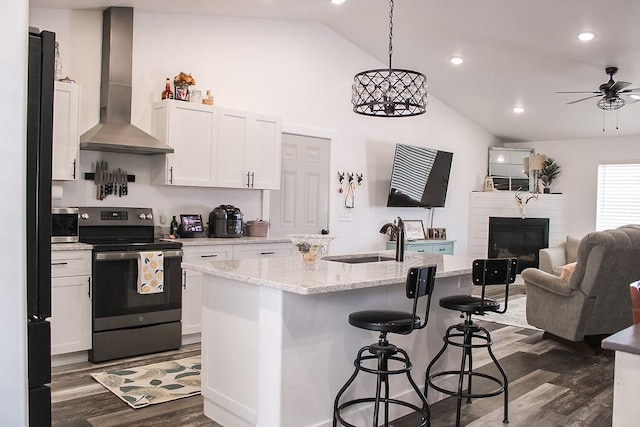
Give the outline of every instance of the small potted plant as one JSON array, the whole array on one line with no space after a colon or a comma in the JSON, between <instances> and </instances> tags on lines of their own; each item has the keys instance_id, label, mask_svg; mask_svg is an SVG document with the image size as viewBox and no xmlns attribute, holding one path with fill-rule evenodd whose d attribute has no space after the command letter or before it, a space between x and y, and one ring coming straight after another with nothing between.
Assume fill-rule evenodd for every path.
<instances>
[{"instance_id":1,"label":"small potted plant","mask_svg":"<svg viewBox=\"0 0 640 427\"><path fill-rule=\"evenodd\" d=\"M542 168L540 172L540 179L544 186L544 193L550 193L550 186L552 182L556 179L561 172L561 168L560 167L553 158L547 158L544 162Z\"/></svg>"},{"instance_id":2,"label":"small potted plant","mask_svg":"<svg viewBox=\"0 0 640 427\"><path fill-rule=\"evenodd\" d=\"M182 72L180 72L174 79L175 93L174 98L178 100L189 101L189 85L195 85L195 79L189 74Z\"/></svg>"}]
</instances>

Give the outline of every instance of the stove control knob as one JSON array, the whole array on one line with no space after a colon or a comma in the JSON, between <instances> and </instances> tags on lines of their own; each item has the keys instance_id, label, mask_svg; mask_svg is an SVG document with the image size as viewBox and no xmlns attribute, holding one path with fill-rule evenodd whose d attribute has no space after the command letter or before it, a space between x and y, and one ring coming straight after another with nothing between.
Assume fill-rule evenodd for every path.
<instances>
[{"instance_id":1,"label":"stove control knob","mask_svg":"<svg viewBox=\"0 0 640 427\"><path fill-rule=\"evenodd\" d=\"M149 214L146 214L146 219L149 220L153 219L153 217L151 213L147 213Z\"/></svg>"},{"instance_id":2,"label":"stove control knob","mask_svg":"<svg viewBox=\"0 0 640 427\"><path fill-rule=\"evenodd\" d=\"M146 219L146 215L144 213L140 213L139 215L139 219L143 220Z\"/></svg>"},{"instance_id":3,"label":"stove control knob","mask_svg":"<svg viewBox=\"0 0 640 427\"><path fill-rule=\"evenodd\" d=\"M81 219L85 220L89 219L89 214L85 212L86 213L82 213L80 216Z\"/></svg>"}]
</instances>

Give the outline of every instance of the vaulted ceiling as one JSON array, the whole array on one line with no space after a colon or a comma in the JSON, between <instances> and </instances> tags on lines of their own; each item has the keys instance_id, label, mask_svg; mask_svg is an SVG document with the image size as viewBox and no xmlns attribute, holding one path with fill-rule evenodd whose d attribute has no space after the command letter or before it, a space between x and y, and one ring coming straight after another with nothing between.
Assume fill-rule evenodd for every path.
<instances>
[{"instance_id":1,"label":"vaulted ceiling","mask_svg":"<svg viewBox=\"0 0 640 427\"><path fill-rule=\"evenodd\" d=\"M630 88L640 87L640 0L396 0L394 14L393 67L418 70L427 76L431 94L503 141L532 141L617 136L640 135L640 102L628 104L619 110L606 112L596 106L597 97L570 105L566 104L590 94L556 94L556 91L595 91L610 78L604 72L606 66L620 67L613 79L631 82ZM102 9L108 6L131 6L140 12L167 13L312 21L322 23L384 63L388 62L389 2L384 0L348 0L340 5L334 5L328 0L191 0L187 3L171 0L30 0L30 7L58 7L70 9ZM585 30L596 32L595 39L587 43L577 40L577 34ZM464 64L455 66L449 61L452 56L463 56ZM526 110L520 114L513 114L513 106L521 106Z\"/></svg>"}]
</instances>

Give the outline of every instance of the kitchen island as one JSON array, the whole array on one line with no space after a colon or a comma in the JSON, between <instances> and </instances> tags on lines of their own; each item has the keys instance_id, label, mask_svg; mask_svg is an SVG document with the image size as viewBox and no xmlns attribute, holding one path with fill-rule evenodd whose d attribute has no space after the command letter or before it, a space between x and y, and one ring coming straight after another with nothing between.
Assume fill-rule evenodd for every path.
<instances>
[{"instance_id":1,"label":"kitchen island","mask_svg":"<svg viewBox=\"0 0 640 427\"><path fill-rule=\"evenodd\" d=\"M205 277L202 298L202 391L205 415L224 426L298 427L331 425L333 401L337 392L353 371L353 360L359 348L377 341L377 334L350 326L347 319L351 312L376 308L411 311L411 304L403 292L409 267L437 264L437 272L429 322L426 329L415 331L408 336L390 335L390 341L408 351L414 365L414 381L423 385L426 366L440 348L447 327L459 321L457 313L439 308L438 299L448 295L470 293L472 259L459 256L407 252L404 262L388 261L356 264L319 260L315 270L304 270L300 256L189 263L183 263L183 268L202 272ZM391 394L395 397L419 403L405 377L395 376L391 381ZM375 375L361 375L351 392L370 395L375 388ZM367 424L368 410L363 410L352 419L356 425ZM455 370L460 361L455 352L456 356L445 361L442 366ZM429 394L429 403L442 397ZM393 256L392 250L378 253ZM395 418L405 414L399 412L391 415ZM356 257L345 255L334 258Z\"/></svg>"}]
</instances>

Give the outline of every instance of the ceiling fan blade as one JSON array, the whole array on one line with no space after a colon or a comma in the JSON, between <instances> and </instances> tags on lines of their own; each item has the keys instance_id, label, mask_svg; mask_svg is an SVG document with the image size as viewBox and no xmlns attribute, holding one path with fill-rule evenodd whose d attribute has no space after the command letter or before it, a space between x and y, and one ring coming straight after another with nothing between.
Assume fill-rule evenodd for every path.
<instances>
[{"instance_id":1,"label":"ceiling fan blade","mask_svg":"<svg viewBox=\"0 0 640 427\"><path fill-rule=\"evenodd\" d=\"M640 101L640 93L628 93L626 94L618 94L628 103L635 103L639 101ZM629 95L637 95L637 97L633 97Z\"/></svg>"},{"instance_id":2,"label":"ceiling fan blade","mask_svg":"<svg viewBox=\"0 0 640 427\"><path fill-rule=\"evenodd\" d=\"M618 92L620 94L628 94L630 92L635 92L640 91L640 88L631 88L629 89L625 89Z\"/></svg>"},{"instance_id":3,"label":"ceiling fan blade","mask_svg":"<svg viewBox=\"0 0 640 427\"><path fill-rule=\"evenodd\" d=\"M612 90L618 91L623 89L631 85L631 83L629 82L622 81L618 81L614 83L610 88Z\"/></svg>"},{"instance_id":4,"label":"ceiling fan blade","mask_svg":"<svg viewBox=\"0 0 640 427\"><path fill-rule=\"evenodd\" d=\"M573 104L586 100L593 98L599 97L601 96L598 92L598 95L594 95L580 99L566 103L568 104L566 105Z\"/></svg>"},{"instance_id":5,"label":"ceiling fan blade","mask_svg":"<svg viewBox=\"0 0 640 427\"><path fill-rule=\"evenodd\" d=\"M593 94L601 94L601 92L599 91L558 91L555 93L560 94L564 93L577 94L583 93L586 94L588 93Z\"/></svg>"}]
</instances>

